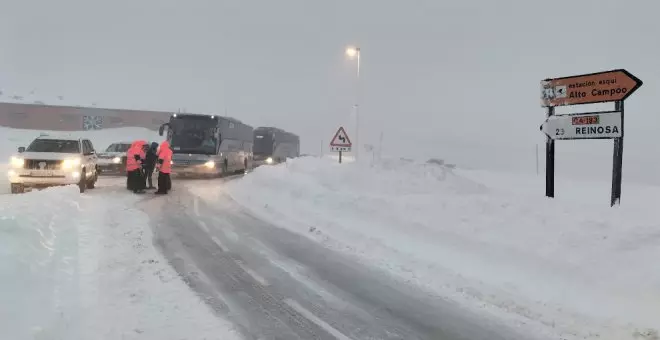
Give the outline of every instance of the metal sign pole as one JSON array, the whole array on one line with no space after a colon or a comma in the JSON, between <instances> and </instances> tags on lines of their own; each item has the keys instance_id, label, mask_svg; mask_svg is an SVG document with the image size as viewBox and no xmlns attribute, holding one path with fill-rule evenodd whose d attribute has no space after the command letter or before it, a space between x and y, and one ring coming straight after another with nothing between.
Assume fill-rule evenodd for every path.
<instances>
[{"instance_id":1,"label":"metal sign pole","mask_svg":"<svg viewBox=\"0 0 660 340\"><path fill-rule=\"evenodd\" d=\"M614 139L613 158L613 171L612 178L611 201L611 206L620 205L621 192L622 186L622 175L623 153L624 125L624 101L616 101L614 109L621 112L621 137Z\"/></svg>"},{"instance_id":2,"label":"metal sign pole","mask_svg":"<svg viewBox=\"0 0 660 340\"><path fill-rule=\"evenodd\" d=\"M555 140L550 137L551 136L546 136L546 197L554 198L555 166ZM548 107L547 112L547 119L553 116L555 111L555 107Z\"/></svg>"}]
</instances>

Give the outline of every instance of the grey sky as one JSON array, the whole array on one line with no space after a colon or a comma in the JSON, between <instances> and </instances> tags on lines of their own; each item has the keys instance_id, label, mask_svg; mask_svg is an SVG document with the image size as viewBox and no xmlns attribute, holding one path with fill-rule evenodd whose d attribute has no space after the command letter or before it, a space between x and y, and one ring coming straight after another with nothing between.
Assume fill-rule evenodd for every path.
<instances>
[{"instance_id":1,"label":"grey sky","mask_svg":"<svg viewBox=\"0 0 660 340\"><path fill-rule=\"evenodd\" d=\"M384 131L386 154L445 157L458 162L534 171L535 145L544 141L538 127L545 115L539 104L539 82L542 78L625 68L646 82L627 102L624 179L657 177L660 167L644 161L657 157L656 135L660 124L656 103L660 73L659 45L660 23L656 18L660 5L654 0L621 1L617 0L479 0L448 1L434 0L263 0L259 1L185 0L125 0L105 1L83 0L0 0L0 88L9 93L23 94L35 89L39 96L51 97L62 95L76 103L116 107L207 112L224 112L253 125L276 125L302 135L304 152L316 152L341 123L354 136L352 105L355 94L355 63L346 59L343 53L346 44L359 44L362 50L361 87L361 142L376 142L379 132ZM596 170L603 176L609 176L612 149L610 141L566 142L558 144L558 171ZM590 108L577 106L572 112Z\"/></svg>"}]
</instances>

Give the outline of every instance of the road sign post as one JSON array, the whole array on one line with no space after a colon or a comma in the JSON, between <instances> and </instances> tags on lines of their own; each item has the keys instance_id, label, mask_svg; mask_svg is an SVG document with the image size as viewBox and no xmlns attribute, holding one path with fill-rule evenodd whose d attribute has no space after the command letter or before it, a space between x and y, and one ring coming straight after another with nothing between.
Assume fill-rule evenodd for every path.
<instances>
[{"instance_id":1,"label":"road sign post","mask_svg":"<svg viewBox=\"0 0 660 340\"><path fill-rule=\"evenodd\" d=\"M546 197L554 197L555 147L555 140L596 139L614 139L613 164L611 198L611 206L620 203L622 180L623 141L624 133L624 101L644 83L623 68L610 71L551 79L541 80L541 106L547 108L546 120L540 128L546 135ZM555 107L560 106L589 104L615 102L615 111L583 113L564 115L554 115Z\"/></svg>"},{"instance_id":2,"label":"road sign post","mask_svg":"<svg viewBox=\"0 0 660 340\"><path fill-rule=\"evenodd\" d=\"M614 139L613 162L612 186L611 193L611 206L618 205L620 201L622 185L622 176L623 154L623 143L624 101L617 101L615 104L616 110L620 111L621 131L620 137Z\"/></svg>"},{"instance_id":3,"label":"road sign post","mask_svg":"<svg viewBox=\"0 0 660 340\"><path fill-rule=\"evenodd\" d=\"M346 132L343 127L340 127L335 134L330 143L331 150L339 153L339 163L342 163L342 158L343 152L350 152L352 147L352 143Z\"/></svg>"},{"instance_id":4,"label":"road sign post","mask_svg":"<svg viewBox=\"0 0 660 340\"><path fill-rule=\"evenodd\" d=\"M555 164L555 140L549 136L547 136L546 141L546 197L554 198L554 186ZM547 110L547 120L554 116L555 107L549 107Z\"/></svg>"}]
</instances>

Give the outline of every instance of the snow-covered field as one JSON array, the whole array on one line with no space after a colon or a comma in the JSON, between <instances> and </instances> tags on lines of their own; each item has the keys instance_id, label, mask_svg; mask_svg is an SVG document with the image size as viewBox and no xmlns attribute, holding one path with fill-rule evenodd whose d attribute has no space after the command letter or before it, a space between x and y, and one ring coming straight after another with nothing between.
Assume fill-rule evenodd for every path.
<instances>
[{"instance_id":1,"label":"snow-covered field","mask_svg":"<svg viewBox=\"0 0 660 340\"><path fill-rule=\"evenodd\" d=\"M238 338L229 324L218 319L207 305L191 291L153 246L147 216L135 208L139 197L116 191L101 192L93 191L81 196L76 187L60 187L19 195L0 195L0 305L0 328L5 339L231 339Z\"/></svg>"},{"instance_id":2,"label":"snow-covered field","mask_svg":"<svg viewBox=\"0 0 660 340\"><path fill-rule=\"evenodd\" d=\"M158 136L157 132L143 128L132 127L100 130L67 132L55 131L45 131L13 129L0 126L0 136L2 136L2 143L0 143L0 171L2 175L0 178L0 194L4 194L9 193L10 187L7 181L7 163L12 155L16 154L19 146L27 147L31 141L42 133L58 135L66 135L77 136L81 138L87 138L91 140L97 152L103 151L111 144L115 142L126 141L131 141L141 139L160 142L163 137Z\"/></svg>"},{"instance_id":3,"label":"snow-covered field","mask_svg":"<svg viewBox=\"0 0 660 340\"><path fill-rule=\"evenodd\" d=\"M228 185L231 196L256 214L283 227L308 236L325 246L351 254L361 261L379 266L403 280L419 285L434 294L451 299L528 331L529 335L539 335L554 339L658 339L660 328L660 213L655 207L660 197L660 188L623 185L622 207L609 208L609 183L557 180L556 200L545 199L543 177L490 173L485 171L449 170L440 166L391 161L371 167L355 163L338 165L332 160L309 157L293 160L278 166L257 168L253 173Z\"/></svg>"}]
</instances>

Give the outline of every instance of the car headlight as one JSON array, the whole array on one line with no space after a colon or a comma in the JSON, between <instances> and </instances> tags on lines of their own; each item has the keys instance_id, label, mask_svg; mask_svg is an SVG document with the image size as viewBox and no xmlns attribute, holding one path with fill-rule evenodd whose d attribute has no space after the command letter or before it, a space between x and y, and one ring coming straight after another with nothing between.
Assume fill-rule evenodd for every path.
<instances>
[{"instance_id":1,"label":"car headlight","mask_svg":"<svg viewBox=\"0 0 660 340\"><path fill-rule=\"evenodd\" d=\"M215 162L213 161L207 161L204 165L205 167L210 168L214 168L215 166Z\"/></svg>"},{"instance_id":2,"label":"car headlight","mask_svg":"<svg viewBox=\"0 0 660 340\"><path fill-rule=\"evenodd\" d=\"M11 158L10 162L12 167L17 168L23 168L25 163L25 161L23 158L15 157L11 157Z\"/></svg>"},{"instance_id":3,"label":"car headlight","mask_svg":"<svg viewBox=\"0 0 660 340\"><path fill-rule=\"evenodd\" d=\"M268 157L266 160L266 163L271 164L273 163L273 161L272 157Z\"/></svg>"},{"instance_id":4,"label":"car headlight","mask_svg":"<svg viewBox=\"0 0 660 340\"><path fill-rule=\"evenodd\" d=\"M64 160L62 163L62 168L66 170L67 169L72 169L80 165L80 159L67 159L69 160Z\"/></svg>"},{"instance_id":5,"label":"car headlight","mask_svg":"<svg viewBox=\"0 0 660 340\"><path fill-rule=\"evenodd\" d=\"M112 161L114 164L118 164L121 163L121 158L119 157L114 157Z\"/></svg>"}]
</instances>

